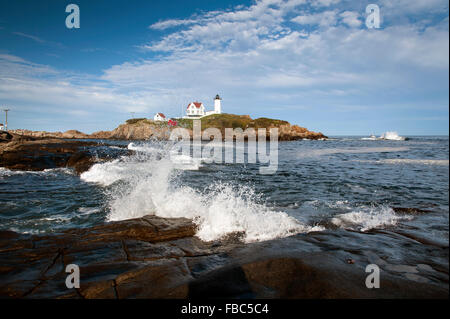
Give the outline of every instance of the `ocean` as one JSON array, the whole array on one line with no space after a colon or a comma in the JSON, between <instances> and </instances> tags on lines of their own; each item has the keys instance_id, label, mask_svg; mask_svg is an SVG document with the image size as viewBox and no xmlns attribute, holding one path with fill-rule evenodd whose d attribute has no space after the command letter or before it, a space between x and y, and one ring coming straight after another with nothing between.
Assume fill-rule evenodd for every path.
<instances>
[{"instance_id":1,"label":"ocean","mask_svg":"<svg viewBox=\"0 0 450 319\"><path fill-rule=\"evenodd\" d=\"M33 234L58 232L71 228L87 227L107 222L140 217L148 214L163 217L185 217L193 220L197 226L197 236L204 241L218 240L230 234L238 233L245 244L313 232L335 232L337 236L322 244L337 248L342 244L338 235L344 232L355 232L368 238L376 232L385 242L385 253L394 256L407 254L411 258L423 258L408 250L409 241L432 243L438 247L449 247L449 137L411 136L405 141L383 140L368 140L361 137L333 137L324 141L307 140L278 143L278 166L274 175L260 174L259 163L210 163L204 158L176 154L173 145L167 142L100 141L103 146L92 148L91 152L107 152L112 160L96 164L78 177L71 169L51 169L40 172L12 171L0 167L0 229ZM448 256L443 252L436 252L435 263L448 267ZM358 248L359 240L349 244L347 239L359 237L347 237L345 244ZM125 149L134 150L134 155L124 155ZM403 235L393 240L391 233ZM419 249L416 254L421 256L425 252Z\"/></svg>"}]
</instances>

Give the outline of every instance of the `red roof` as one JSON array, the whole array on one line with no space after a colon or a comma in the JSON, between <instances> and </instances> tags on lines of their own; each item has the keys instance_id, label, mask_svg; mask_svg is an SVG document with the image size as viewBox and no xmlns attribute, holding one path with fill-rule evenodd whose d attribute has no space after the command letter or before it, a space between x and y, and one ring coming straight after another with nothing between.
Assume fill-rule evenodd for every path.
<instances>
[{"instance_id":1,"label":"red roof","mask_svg":"<svg viewBox=\"0 0 450 319\"><path fill-rule=\"evenodd\" d=\"M165 118L165 115L162 113L157 113L160 117Z\"/></svg>"},{"instance_id":2,"label":"red roof","mask_svg":"<svg viewBox=\"0 0 450 319\"><path fill-rule=\"evenodd\" d=\"M193 102L189 104L187 108L189 108L190 105L193 104L196 106L194 107L200 108L202 104L201 102Z\"/></svg>"}]
</instances>

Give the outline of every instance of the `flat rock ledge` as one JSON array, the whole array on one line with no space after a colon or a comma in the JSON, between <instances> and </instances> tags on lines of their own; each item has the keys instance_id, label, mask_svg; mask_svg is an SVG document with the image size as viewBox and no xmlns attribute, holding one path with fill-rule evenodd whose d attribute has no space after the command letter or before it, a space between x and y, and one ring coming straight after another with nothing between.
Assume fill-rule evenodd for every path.
<instances>
[{"instance_id":1,"label":"flat rock ledge","mask_svg":"<svg viewBox=\"0 0 450 319\"><path fill-rule=\"evenodd\" d=\"M27 136L21 136L5 132L0 137L0 166L12 170L41 171L46 169L63 168L72 168L78 175L87 170L95 163L101 161L109 160L109 158L92 153L89 149L100 146L97 142L87 141L67 140L52 138L38 138ZM124 148L124 153L132 153Z\"/></svg>"},{"instance_id":2,"label":"flat rock ledge","mask_svg":"<svg viewBox=\"0 0 450 319\"><path fill-rule=\"evenodd\" d=\"M109 223L85 229L73 229L60 233L48 235L30 235L0 230L0 298L182 298L412 298L448 298L448 270L445 278L445 269L439 272L447 281L447 285L429 281L423 282L394 274L408 269L396 269L391 273L382 270L381 289L368 289L365 285L365 266L377 258L374 253L368 254L322 247L320 243L334 234L328 233L302 234L282 239L244 245L239 239L239 234L214 242L204 242L195 237L196 227L189 219L168 219L152 216L142 218ZM65 270L68 264L77 264L80 268L80 288L68 289L64 283L68 274ZM433 271L433 267L423 267L426 272ZM418 271L412 275L421 277Z\"/></svg>"}]
</instances>

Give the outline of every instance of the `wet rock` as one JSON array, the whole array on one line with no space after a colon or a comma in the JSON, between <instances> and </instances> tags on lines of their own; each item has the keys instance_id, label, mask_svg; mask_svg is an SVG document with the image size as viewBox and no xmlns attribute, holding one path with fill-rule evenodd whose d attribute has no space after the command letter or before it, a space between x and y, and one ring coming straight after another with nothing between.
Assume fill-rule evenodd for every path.
<instances>
[{"instance_id":1,"label":"wet rock","mask_svg":"<svg viewBox=\"0 0 450 319\"><path fill-rule=\"evenodd\" d=\"M77 152L70 156L66 164L68 167L72 167L78 175L88 170L96 161L96 159L91 155L87 152Z\"/></svg>"},{"instance_id":2,"label":"wet rock","mask_svg":"<svg viewBox=\"0 0 450 319\"><path fill-rule=\"evenodd\" d=\"M146 216L141 218L109 223L86 229L75 229L67 231L66 233L80 236L80 240L76 243L79 245L86 245L98 242L114 241L121 240L132 239L147 242L163 242L191 236L195 235L195 226L189 220L184 218L172 219L166 219L153 216Z\"/></svg>"},{"instance_id":3,"label":"wet rock","mask_svg":"<svg viewBox=\"0 0 450 319\"><path fill-rule=\"evenodd\" d=\"M386 265L385 268L386 269L390 271L408 273L418 273L418 272L417 268L413 266L403 265Z\"/></svg>"},{"instance_id":4,"label":"wet rock","mask_svg":"<svg viewBox=\"0 0 450 319\"><path fill-rule=\"evenodd\" d=\"M419 271L425 271L432 272L435 270L432 267L426 264L419 264L418 263L417 268Z\"/></svg>"},{"instance_id":5,"label":"wet rock","mask_svg":"<svg viewBox=\"0 0 450 319\"><path fill-rule=\"evenodd\" d=\"M405 277L413 281L424 283L426 283L430 281L424 277L421 276L416 274L408 273L404 275L406 276Z\"/></svg>"},{"instance_id":6,"label":"wet rock","mask_svg":"<svg viewBox=\"0 0 450 319\"><path fill-rule=\"evenodd\" d=\"M118 298L186 298L188 295L188 288L187 284L192 277L191 276L184 260L174 259L164 259L152 263L146 266L136 270L132 270L119 275L115 280L117 293Z\"/></svg>"},{"instance_id":7,"label":"wet rock","mask_svg":"<svg viewBox=\"0 0 450 319\"><path fill-rule=\"evenodd\" d=\"M0 131L0 143L3 143L11 141L13 139L13 135L12 135L6 131Z\"/></svg>"},{"instance_id":8,"label":"wet rock","mask_svg":"<svg viewBox=\"0 0 450 319\"><path fill-rule=\"evenodd\" d=\"M173 275L179 271L181 277L191 278L186 263L182 261L174 263L178 258L184 256L183 250L171 246L169 242L193 236L196 228L188 219L164 219L156 217L146 217L129 221L115 222L88 229L74 229L60 234L27 236L8 231L0 231L0 297L60 298L64 297L87 298L116 298L119 290L123 296L144 296L148 286L135 287L141 278L146 278L151 286L150 278L159 281L163 273L168 278L177 278ZM82 285L76 295L65 286L65 267L69 264L77 264L80 268ZM178 296L177 287L167 284L167 290L163 290L161 283L158 292L147 292L152 296L160 296L166 292L169 296ZM142 253L138 251L140 247L145 247Z\"/></svg>"},{"instance_id":9,"label":"wet rock","mask_svg":"<svg viewBox=\"0 0 450 319\"><path fill-rule=\"evenodd\" d=\"M229 236L222 241L204 242L195 237L196 227L191 221L183 218L167 219L154 216L146 216L142 218L104 224L84 229L74 229L47 235L22 235L7 231L0 232L0 298L182 298L195 297L218 298L431 298L448 298L448 280L437 271L430 271L429 267L418 265L419 274L407 265L396 267L384 262L380 289L368 289L365 285L365 266L372 261L377 261L379 254L373 252L369 253L349 248L345 250L323 245L325 236L337 236L331 233L301 234L287 238L251 244L244 244L238 241L239 236ZM68 264L77 264L80 269L80 289L68 289L65 284L66 276L65 269ZM347 263L348 259L358 261L352 264ZM357 232L348 236L358 236Z\"/></svg>"},{"instance_id":10,"label":"wet rock","mask_svg":"<svg viewBox=\"0 0 450 319\"><path fill-rule=\"evenodd\" d=\"M90 168L96 160L94 156L85 151L87 147L97 145L97 143L91 142L70 141L54 139L37 139L31 140L27 139L23 140L18 139L0 145L0 166L10 169L17 170L39 171L47 169L65 167L73 167L78 174Z\"/></svg>"},{"instance_id":11,"label":"wet rock","mask_svg":"<svg viewBox=\"0 0 450 319\"><path fill-rule=\"evenodd\" d=\"M402 214L406 214L417 215L430 213L432 211L415 208L401 207L392 207L393 210L397 213Z\"/></svg>"}]
</instances>

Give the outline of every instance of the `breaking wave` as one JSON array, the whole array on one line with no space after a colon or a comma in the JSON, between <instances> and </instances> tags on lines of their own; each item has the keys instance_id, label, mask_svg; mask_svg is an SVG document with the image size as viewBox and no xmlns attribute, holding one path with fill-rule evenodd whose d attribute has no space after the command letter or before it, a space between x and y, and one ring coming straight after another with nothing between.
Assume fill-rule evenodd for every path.
<instances>
[{"instance_id":1,"label":"breaking wave","mask_svg":"<svg viewBox=\"0 0 450 319\"><path fill-rule=\"evenodd\" d=\"M405 140L405 137L399 136L397 132L393 131L389 131L384 133L380 136L381 139L390 140L402 141Z\"/></svg>"},{"instance_id":2,"label":"breaking wave","mask_svg":"<svg viewBox=\"0 0 450 319\"><path fill-rule=\"evenodd\" d=\"M362 231L367 231L372 229L390 226L395 226L399 221L406 220L412 220L411 216L402 215L396 214L392 208L384 206L379 207L361 207L358 209L347 213L339 214L332 218L331 222L338 227Z\"/></svg>"},{"instance_id":3,"label":"breaking wave","mask_svg":"<svg viewBox=\"0 0 450 319\"><path fill-rule=\"evenodd\" d=\"M109 192L109 209L108 220L113 221L141 217L145 215L154 215L167 218L177 218L182 217L190 219L197 225L197 236L204 241L217 240L229 234L238 232L242 234L242 239L246 242L261 241L288 236L298 233L323 230L322 227L305 225L284 212L275 210L267 207L261 197L250 187L241 185L217 182L207 186L202 192L182 184L177 177L180 171L200 168L201 159L194 159L185 155L179 155L174 152L174 148L160 145L136 145L131 142L128 148L136 151L135 155L120 158L110 162L96 164L89 170L81 175L81 179L87 182L93 182L110 187L105 191Z\"/></svg>"}]
</instances>

